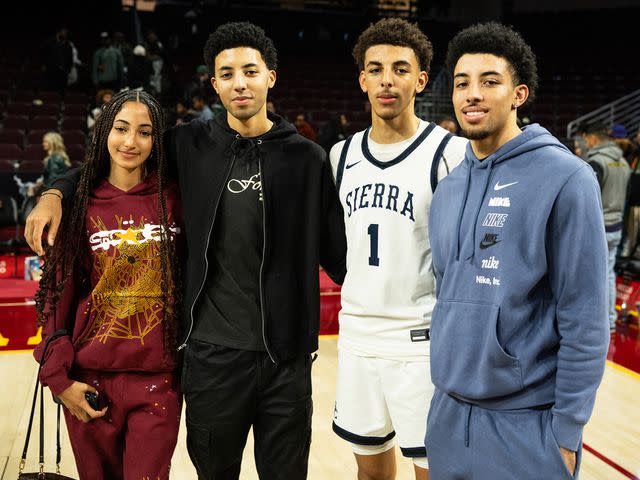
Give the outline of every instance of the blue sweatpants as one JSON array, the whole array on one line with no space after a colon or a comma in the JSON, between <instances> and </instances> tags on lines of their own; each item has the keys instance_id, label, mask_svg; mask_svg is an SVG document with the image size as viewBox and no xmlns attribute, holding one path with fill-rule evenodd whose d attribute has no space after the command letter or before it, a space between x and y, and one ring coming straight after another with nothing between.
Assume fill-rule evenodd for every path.
<instances>
[{"instance_id":1,"label":"blue sweatpants","mask_svg":"<svg viewBox=\"0 0 640 480\"><path fill-rule=\"evenodd\" d=\"M571 475L563 461L551 425L551 409L541 410L526 409L516 410L488 410L456 399L436 389L431 405L427 422L427 432L425 440L431 480L555 480L578 479L582 448L581 444L578 452L575 476Z\"/></svg>"}]
</instances>

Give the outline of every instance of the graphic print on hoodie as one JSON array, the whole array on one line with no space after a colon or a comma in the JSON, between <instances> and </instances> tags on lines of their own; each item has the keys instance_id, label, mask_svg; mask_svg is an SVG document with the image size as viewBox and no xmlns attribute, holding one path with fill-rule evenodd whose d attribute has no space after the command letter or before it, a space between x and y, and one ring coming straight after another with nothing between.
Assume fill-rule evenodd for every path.
<instances>
[{"instance_id":1,"label":"graphic print on hoodie","mask_svg":"<svg viewBox=\"0 0 640 480\"><path fill-rule=\"evenodd\" d=\"M160 236L162 227L158 222L156 185L155 181L144 182L125 192L105 181L94 190L89 201L86 224L92 259L90 309L84 309L88 315L85 330L76 341L76 361L93 369L130 369L148 362L156 368L160 368L160 358L164 353L162 338L163 304L161 286ZM181 231L169 209L168 218L172 238ZM101 358L113 356L103 366Z\"/></svg>"},{"instance_id":2,"label":"graphic print on hoodie","mask_svg":"<svg viewBox=\"0 0 640 480\"><path fill-rule=\"evenodd\" d=\"M466 401L491 409L514 409L553 404L553 429L562 445L576 445L594 404L596 390L603 373L608 340L606 276L607 256L599 189L592 167L573 155L541 126L531 125L487 158L479 160L468 145L464 162L440 183L432 201L429 225L437 298L431 324L431 364L432 380L438 389Z\"/></svg>"},{"instance_id":3,"label":"graphic print on hoodie","mask_svg":"<svg viewBox=\"0 0 640 480\"><path fill-rule=\"evenodd\" d=\"M162 226L150 222L142 215L136 222L130 214L128 221L115 214L115 229L109 229L106 222L100 216L90 217L91 223L89 231L97 229L90 237L90 244L93 256L93 276L97 281L91 295L92 308L90 325L83 337L79 339L80 343L97 341L106 344L109 338L129 340L134 340L144 346L146 336L162 322L162 306L160 285L162 278L160 259L160 238ZM174 234L178 232L177 227L170 228Z\"/></svg>"}]
</instances>

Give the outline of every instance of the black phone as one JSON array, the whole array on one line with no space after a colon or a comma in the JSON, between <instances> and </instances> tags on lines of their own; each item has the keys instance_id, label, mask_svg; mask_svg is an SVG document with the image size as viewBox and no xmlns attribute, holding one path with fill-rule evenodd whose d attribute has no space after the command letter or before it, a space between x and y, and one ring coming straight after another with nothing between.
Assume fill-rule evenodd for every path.
<instances>
[{"instance_id":1,"label":"black phone","mask_svg":"<svg viewBox=\"0 0 640 480\"><path fill-rule=\"evenodd\" d=\"M99 396L97 393L87 392L85 394L85 398L92 409L96 410L100 410L100 405Z\"/></svg>"}]
</instances>

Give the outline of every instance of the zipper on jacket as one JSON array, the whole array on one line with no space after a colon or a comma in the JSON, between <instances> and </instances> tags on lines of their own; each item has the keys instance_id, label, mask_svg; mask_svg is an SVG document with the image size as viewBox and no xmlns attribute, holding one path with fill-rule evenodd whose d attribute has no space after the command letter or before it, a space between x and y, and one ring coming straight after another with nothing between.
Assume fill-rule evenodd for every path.
<instances>
[{"instance_id":1,"label":"zipper on jacket","mask_svg":"<svg viewBox=\"0 0 640 480\"><path fill-rule=\"evenodd\" d=\"M258 160L259 172L259 176L261 184L262 195L263 225L263 249L260 270L259 286L260 294L261 315L262 325L262 335L264 344L267 352L272 362L277 365L277 363L269 348L266 336L266 326L264 310L263 278L263 271L266 248L267 237L266 236L266 206L265 208L266 198L262 173L262 158L259 154ZM258 144L262 143L262 141L258 139Z\"/></svg>"},{"instance_id":2,"label":"zipper on jacket","mask_svg":"<svg viewBox=\"0 0 640 480\"><path fill-rule=\"evenodd\" d=\"M220 190L214 208L212 219L211 221L204 253L205 267L202 282L197 294L190 308L190 325L187 333L182 343L176 351L180 351L186 347L188 339L192 331L194 322L193 313L195 305L206 283L208 267L208 260L207 256L211 235L220 201L227 181L236 159L235 153L225 175L223 186Z\"/></svg>"}]
</instances>

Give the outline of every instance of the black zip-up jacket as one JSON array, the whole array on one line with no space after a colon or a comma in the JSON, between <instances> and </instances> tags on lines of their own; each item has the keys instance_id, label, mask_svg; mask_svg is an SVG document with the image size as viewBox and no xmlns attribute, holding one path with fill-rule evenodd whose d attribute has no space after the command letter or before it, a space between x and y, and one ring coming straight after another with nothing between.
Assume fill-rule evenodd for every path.
<instances>
[{"instance_id":1,"label":"black zip-up jacket","mask_svg":"<svg viewBox=\"0 0 640 480\"><path fill-rule=\"evenodd\" d=\"M322 265L335 282L341 284L346 272L346 241L342 208L334 184L325 152L320 146L297 134L295 127L276 115L269 114L269 119L275 123L271 130L259 137L244 139L228 126L226 115L219 115L207 123L197 120L171 128L165 134L166 152L172 166L176 165L182 199L188 252L183 275L184 335L181 344L185 345L193 328L193 309L206 281L207 265L206 256L218 204L236 152L248 153L251 149L232 149L233 141L252 141L260 156L264 213L264 254L261 272L260 287L265 343L272 360L276 362L315 351L318 347L320 303L318 264ZM54 185L66 197L73 194L73 175L68 175Z\"/></svg>"}]
</instances>

